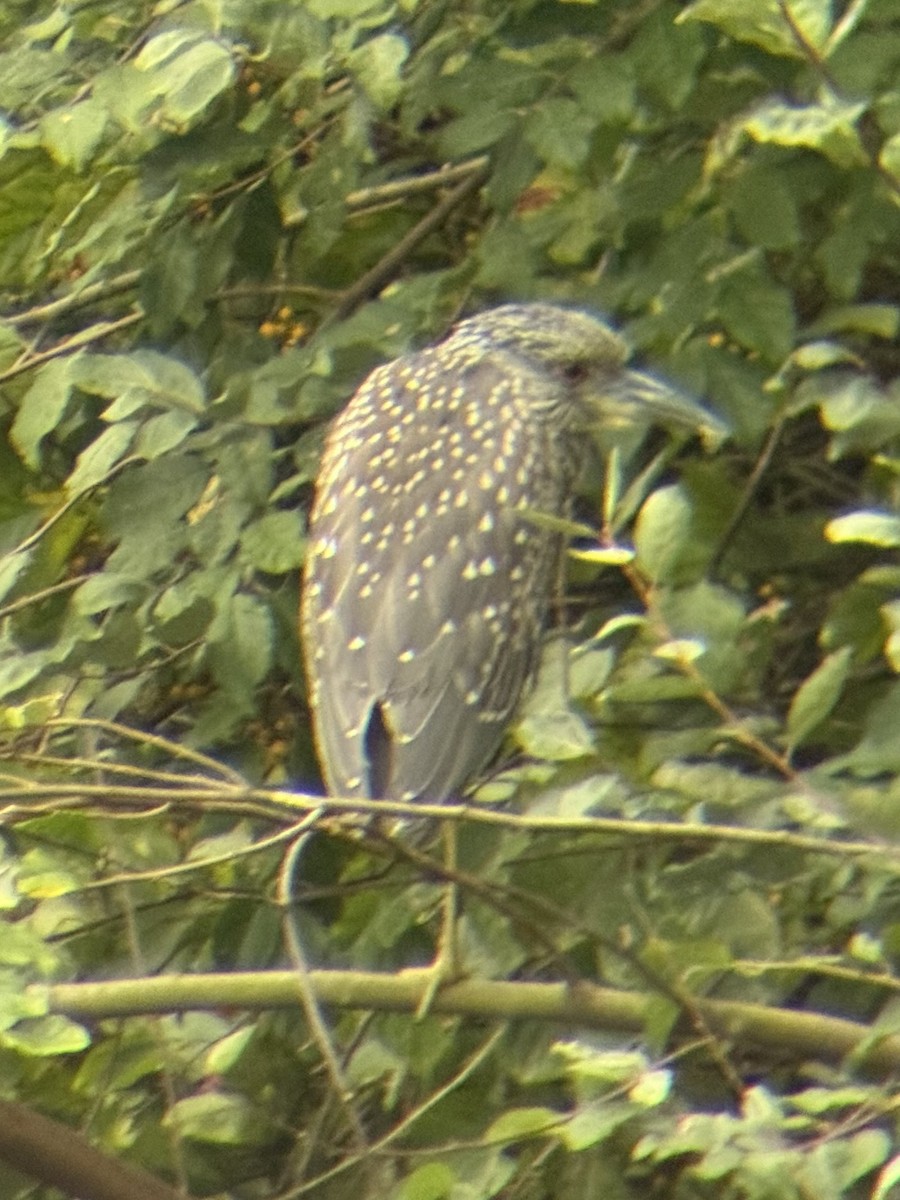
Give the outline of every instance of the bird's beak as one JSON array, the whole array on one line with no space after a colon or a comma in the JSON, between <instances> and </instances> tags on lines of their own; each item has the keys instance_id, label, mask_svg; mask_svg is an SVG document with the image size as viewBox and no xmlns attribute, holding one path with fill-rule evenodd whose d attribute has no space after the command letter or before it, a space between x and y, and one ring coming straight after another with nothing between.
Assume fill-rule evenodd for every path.
<instances>
[{"instance_id":1,"label":"bird's beak","mask_svg":"<svg viewBox=\"0 0 900 1200\"><path fill-rule=\"evenodd\" d=\"M634 430L660 426L674 432L682 432L699 435L707 450L714 450L728 437L731 431L724 421L696 400L669 384L649 374L626 369L593 398L593 405L606 429Z\"/></svg>"}]
</instances>

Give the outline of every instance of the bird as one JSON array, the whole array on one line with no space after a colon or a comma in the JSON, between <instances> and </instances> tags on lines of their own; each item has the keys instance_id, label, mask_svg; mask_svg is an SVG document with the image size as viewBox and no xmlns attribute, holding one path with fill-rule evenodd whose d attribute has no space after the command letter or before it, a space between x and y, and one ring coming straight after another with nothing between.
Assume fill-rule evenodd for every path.
<instances>
[{"instance_id":1,"label":"bird","mask_svg":"<svg viewBox=\"0 0 900 1200\"><path fill-rule=\"evenodd\" d=\"M702 405L655 376L630 368L627 342L600 315L554 303L508 303L459 321L442 341L378 367L367 377L327 432L310 515L301 602L301 636L315 743L327 790L336 796L437 804L458 796L493 759L535 674L566 548L565 521L593 435L657 423L719 434L722 423Z\"/></svg>"}]
</instances>

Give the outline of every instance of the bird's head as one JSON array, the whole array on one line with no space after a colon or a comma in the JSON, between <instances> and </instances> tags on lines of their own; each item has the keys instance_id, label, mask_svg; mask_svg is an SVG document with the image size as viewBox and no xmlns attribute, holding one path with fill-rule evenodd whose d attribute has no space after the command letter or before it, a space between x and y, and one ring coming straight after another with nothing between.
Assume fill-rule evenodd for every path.
<instances>
[{"instance_id":1,"label":"bird's head","mask_svg":"<svg viewBox=\"0 0 900 1200\"><path fill-rule=\"evenodd\" d=\"M706 444L717 445L729 433L725 424L705 407L667 382L627 366L630 350L623 338L601 319L583 311L550 304L528 303L501 306L459 323L450 338L512 353L559 382L577 409L585 414L587 424L595 423L611 436L659 425L674 431L699 433Z\"/></svg>"}]
</instances>

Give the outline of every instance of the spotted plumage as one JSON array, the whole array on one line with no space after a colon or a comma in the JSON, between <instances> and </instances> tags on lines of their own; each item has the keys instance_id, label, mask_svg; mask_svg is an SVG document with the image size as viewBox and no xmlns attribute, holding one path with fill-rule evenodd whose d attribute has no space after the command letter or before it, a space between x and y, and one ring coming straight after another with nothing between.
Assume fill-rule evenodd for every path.
<instances>
[{"instance_id":1,"label":"spotted plumage","mask_svg":"<svg viewBox=\"0 0 900 1200\"><path fill-rule=\"evenodd\" d=\"M442 343L378 368L367 378L329 431L317 485L303 586L302 633L317 746L329 792L347 796L440 801L458 792L493 756L534 670L564 545L563 536L534 520L534 511L559 516L567 512L589 425L630 420L635 409L664 409L668 418L699 425L705 412L653 378L626 369L627 346L606 324L583 312L537 304L508 305L460 323Z\"/></svg>"}]
</instances>

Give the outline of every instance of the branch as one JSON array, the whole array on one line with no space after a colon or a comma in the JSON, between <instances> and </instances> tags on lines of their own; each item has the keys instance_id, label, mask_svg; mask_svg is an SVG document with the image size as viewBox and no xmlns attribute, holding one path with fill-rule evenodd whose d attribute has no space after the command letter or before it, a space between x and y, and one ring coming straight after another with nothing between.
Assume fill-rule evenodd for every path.
<instances>
[{"instance_id":1,"label":"branch","mask_svg":"<svg viewBox=\"0 0 900 1200\"><path fill-rule=\"evenodd\" d=\"M19 313L8 315L3 318L6 324L17 327L48 321L70 312L136 287L140 279L141 271L133 270L110 279L101 281L81 288L52 301L41 304Z\"/></svg>"},{"instance_id":2,"label":"branch","mask_svg":"<svg viewBox=\"0 0 900 1200\"><path fill-rule=\"evenodd\" d=\"M42 1115L18 1103L0 1100L0 1160L34 1180L53 1187L78 1200L189 1200L183 1193L177 1193L167 1185L140 1169L122 1162L96 1149L79 1133L65 1125Z\"/></svg>"},{"instance_id":3,"label":"branch","mask_svg":"<svg viewBox=\"0 0 900 1200\"><path fill-rule=\"evenodd\" d=\"M47 350L24 356L0 374L0 383L6 382L51 360L66 355L136 324L145 318L142 311L136 311L116 320L100 322L63 339Z\"/></svg>"},{"instance_id":4,"label":"branch","mask_svg":"<svg viewBox=\"0 0 900 1200\"><path fill-rule=\"evenodd\" d=\"M344 202L349 212L362 212L469 180L473 176L481 177L490 165L487 156L480 156L461 163L356 190L347 194ZM2 319L8 325L15 328L46 322L137 287L140 281L141 270L134 270L80 288L51 301L34 306L21 312L4 315ZM276 283L272 284L244 284L221 288L215 295L220 298L274 294L313 296L323 300L340 299L340 293L303 284ZM276 166L294 156L308 139L304 139L252 178L252 183L264 177ZM231 187L239 189L248 186L246 179Z\"/></svg>"},{"instance_id":5,"label":"branch","mask_svg":"<svg viewBox=\"0 0 900 1200\"><path fill-rule=\"evenodd\" d=\"M126 979L112 982L62 984L29 989L46 997L50 1012L82 1020L235 1007L258 1011L301 1005L300 988L294 971L264 971ZM630 992L584 983L577 984L468 980L442 987L433 998L433 1012L498 1020L541 1020L577 1027L634 1033L643 1032L657 998L651 993ZM839 1063L854 1053L871 1070L881 1074L900 1070L900 1035L874 1038L870 1026L831 1016L742 1002L698 998L693 1002L708 1027L718 1036L782 1055L787 1049L799 1057ZM431 971L407 970L396 974L335 970L311 970L307 981L318 1002L338 1007L415 1013L428 986Z\"/></svg>"},{"instance_id":6,"label":"branch","mask_svg":"<svg viewBox=\"0 0 900 1200\"><path fill-rule=\"evenodd\" d=\"M334 797L226 784L219 780L201 784L191 776L182 787L136 786L71 782L0 784L0 822L33 818L35 810L48 803L53 809L102 806L108 809L132 811L167 805L221 811L292 822L300 815L320 808L333 818L342 815L389 815L418 820L422 818L469 822L540 833L618 835L625 839L663 843L721 843L787 849L849 859L874 858L882 869L900 870L900 847L883 840L845 840L800 834L787 830L772 830L694 822L655 821L605 817L548 817L516 814L463 803L431 804ZM15 762L15 752L0 757ZM106 763L99 762L96 769L105 770Z\"/></svg>"},{"instance_id":7,"label":"branch","mask_svg":"<svg viewBox=\"0 0 900 1200\"><path fill-rule=\"evenodd\" d=\"M385 254L383 258L346 290L330 321L338 321L347 317L359 304L382 288L397 272L418 244L443 224L451 213L464 199L481 185L487 174L486 165L469 174L455 187L445 195L441 201L401 238L393 248Z\"/></svg>"},{"instance_id":8,"label":"branch","mask_svg":"<svg viewBox=\"0 0 900 1200\"><path fill-rule=\"evenodd\" d=\"M481 177L488 170L489 162L488 156L481 156L459 164L443 167L436 171L419 174L350 192L345 198L346 207L351 210L364 210L405 199L411 196L438 189L467 179L473 175Z\"/></svg>"}]
</instances>

